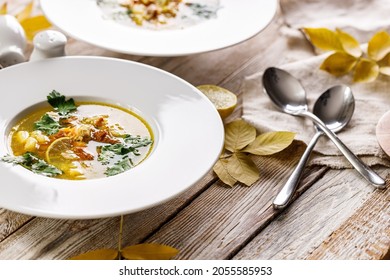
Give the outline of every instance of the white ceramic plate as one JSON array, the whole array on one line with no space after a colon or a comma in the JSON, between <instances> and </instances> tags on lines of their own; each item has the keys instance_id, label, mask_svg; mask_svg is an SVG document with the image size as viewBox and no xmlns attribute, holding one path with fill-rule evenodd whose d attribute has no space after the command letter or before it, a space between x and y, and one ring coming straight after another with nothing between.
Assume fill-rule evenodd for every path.
<instances>
[{"instance_id":1,"label":"white ceramic plate","mask_svg":"<svg viewBox=\"0 0 390 280\"><path fill-rule=\"evenodd\" d=\"M104 18L101 10L96 4L96 0L41 0L41 7L48 19L55 25L69 35L75 38L103 48L123 53L151 56L179 56L215 50L239 43L255 35L267 26L276 13L278 0L220 0L220 8L215 19L210 19L196 25L179 30L151 30L121 25L113 20Z\"/></svg>"},{"instance_id":2,"label":"white ceramic plate","mask_svg":"<svg viewBox=\"0 0 390 280\"><path fill-rule=\"evenodd\" d=\"M202 178L211 168L217 159L223 147L224 132L222 122L212 103L197 89L183 80L162 70L141 64L123 60L93 57L65 57L21 64L0 70L0 91L4 99L0 104L0 156L10 152L7 142L8 131L18 114L26 108L46 100L46 95L54 89L65 95L76 99L81 96L88 100L104 101L134 110L150 124L155 136L155 144L152 152L146 160L134 168L121 174L107 178L75 181L50 178L35 174L22 167L0 162L0 207L27 214L48 217L81 219L111 216L138 211L168 200L182 192Z\"/></svg>"}]
</instances>

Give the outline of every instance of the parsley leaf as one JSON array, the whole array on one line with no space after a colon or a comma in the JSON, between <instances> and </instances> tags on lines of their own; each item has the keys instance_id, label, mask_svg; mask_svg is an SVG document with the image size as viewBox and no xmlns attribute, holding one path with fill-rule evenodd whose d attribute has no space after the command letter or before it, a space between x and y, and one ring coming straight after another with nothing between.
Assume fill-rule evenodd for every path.
<instances>
[{"instance_id":1,"label":"parsley leaf","mask_svg":"<svg viewBox=\"0 0 390 280\"><path fill-rule=\"evenodd\" d=\"M29 152L26 153L20 156L13 156L7 155L1 158L0 157L0 161L6 162L9 163L18 164L28 169L37 174L44 175L44 176L53 177L62 174L62 171L57 168L54 166L49 164L45 161L39 158L33 154Z\"/></svg>"},{"instance_id":2,"label":"parsley leaf","mask_svg":"<svg viewBox=\"0 0 390 280\"><path fill-rule=\"evenodd\" d=\"M108 167L104 174L108 176L113 176L122 173L127 170L131 169L132 165L130 160L129 158L125 158L121 160L116 162L112 167Z\"/></svg>"},{"instance_id":3,"label":"parsley leaf","mask_svg":"<svg viewBox=\"0 0 390 280\"><path fill-rule=\"evenodd\" d=\"M64 116L68 115L71 112L76 110L77 108L73 99L73 98L66 100L65 97L58 92L54 90L47 96L48 103L52 106L52 107L58 111L59 115Z\"/></svg>"},{"instance_id":4,"label":"parsley leaf","mask_svg":"<svg viewBox=\"0 0 390 280\"><path fill-rule=\"evenodd\" d=\"M146 137L134 136L126 134L123 139L122 143L111 144L103 146L98 147L98 161L104 165L113 164L107 168L104 174L108 176L112 176L123 172L133 167L133 163L131 158L128 157L131 153L136 156L140 155L138 148L147 146L151 144L152 140ZM117 160L119 156L122 156L121 159Z\"/></svg>"},{"instance_id":5,"label":"parsley leaf","mask_svg":"<svg viewBox=\"0 0 390 280\"><path fill-rule=\"evenodd\" d=\"M186 3L186 7L187 6L192 9L193 13L193 14L205 19L215 18L217 16L217 12L220 7L216 6L217 7L195 3Z\"/></svg>"},{"instance_id":6,"label":"parsley leaf","mask_svg":"<svg viewBox=\"0 0 390 280\"><path fill-rule=\"evenodd\" d=\"M135 149L126 146L121 143L118 143L114 144L108 145L101 147L100 152L98 156L98 161L99 161L104 165L105 165L109 164L111 159L112 159L117 155L125 155L133 151Z\"/></svg>"},{"instance_id":7,"label":"parsley leaf","mask_svg":"<svg viewBox=\"0 0 390 280\"><path fill-rule=\"evenodd\" d=\"M128 146L130 148L136 149L141 147L145 147L152 143L152 140L146 137L142 138L141 136L137 135L138 136L133 136L129 134L126 134L123 139L124 141Z\"/></svg>"},{"instance_id":8,"label":"parsley leaf","mask_svg":"<svg viewBox=\"0 0 390 280\"><path fill-rule=\"evenodd\" d=\"M34 125L34 129L42 131L49 135L54 134L58 132L61 125L47 114L44 114L39 121L35 122Z\"/></svg>"},{"instance_id":9,"label":"parsley leaf","mask_svg":"<svg viewBox=\"0 0 390 280\"><path fill-rule=\"evenodd\" d=\"M100 147L100 152L98 156L98 160L104 165L109 164L112 159L117 155L126 155L132 152L136 156L140 155L138 148L149 146L153 141L146 137L143 138L139 136L134 136L127 134L123 139L123 143L112 144Z\"/></svg>"},{"instance_id":10,"label":"parsley leaf","mask_svg":"<svg viewBox=\"0 0 390 280\"><path fill-rule=\"evenodd\" d=\"M8 163L19 164L23 163L25 160L23 156L12 156L8 154L6 155L1 158L0 157L0 161Z\"/></svg>"}]
</instances>

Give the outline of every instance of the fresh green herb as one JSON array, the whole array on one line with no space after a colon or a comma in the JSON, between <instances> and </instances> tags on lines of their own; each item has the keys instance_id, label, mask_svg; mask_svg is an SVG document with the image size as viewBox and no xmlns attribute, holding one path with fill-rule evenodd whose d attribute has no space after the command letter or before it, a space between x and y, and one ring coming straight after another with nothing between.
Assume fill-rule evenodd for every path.
<instances>
[{"instance_id":1,"label":"fresh green herb","mask_svg":"<svg viewBox=\"0 0 390 280\"><path fill-rule=\"evenodd\" d=\"M119 174L132 168L132 166L131 162L129 158L126 158L116 162L112 167L108 167L104 174L108 176L111 176Z\"/></svg>"},{"instance_id":2,"label":"fresh green herb","mask_svg":"<svg viewBox=\"0 0 390 280\"><path fill-rule=\"evenodd\" d=\"M7 155L1 158L0 160L4 162L22 165L24 167L28 169L37 174L44 175L44 176L53 177L62 174L62 173L63 172L54 166L49 164L45 161L39 158L33 154L29 152L26 153L20 156L13 156Z\"/></svg>"},{"instance_id":3,"label":"fresh green herb","mask_svg":"<svg viewBox=\"0 0 390 280\"><path fill-rule=\"evenodd\" d=\"M136 149L141 147L145 147L151 144L152 142L152 140L146 137L142 137L138 135L137 136L129 135L131 134L126 134L123 139L124 141L128 146Z\"/></svg>"},{"instance_id":4,"label":"fresh green herb","mask_svg":"<svg viewBox=\"0 0 390 280\"><path fill-rule=\"evenodd\" d=\"M119 143L108 145L101 147L100 152L98 156L98 161L99 161L104 165L106 165L110 163L111 159L112 159L117 155L126 155L131 152L135 149L127 147L125 144Z\"/></svg>"},{"instance_id":5,"label":"fresh green herb","mask_svg":"<svg viewBox=\"0 0 390 280\"><path fill-rule=\"evenodd\" d=\"M218 15L216 14L219 8L220 7L212 7L210 6L197 3L186 3L187 6L192 9L193 13L198 16L205 19L215 18Z\"/></svg>"},{"instance_id":6,"label":"fresh green herb","mask_svg":"<svg viewBox=\"0 0 390 280\"><path fill-rule=\"evenodd\" d=\"M47 114L44 114L39 121L35 122L34 126L34 130L39 130L49 135L54 134L58 132L61 125Z\"/></svg>"},{"instance_id":7,"label":"fresh green herb","mask_svg":"<svg viewBox=\"0 0 390 280\"><path fill-rule=\"evenodd\" d=\"M131 147L126 145L126 144L117 143L115 144L109 145L102 147L102 151L110 151L117 155L124 155L129 153L133 151L135 149Z\"/></svg>"},{"instance_id":8,"label":"fresh green herb","mask_svg":"<svg viewBox=\"0 0 390 280\"><path fill-rule=\"evenodd\" d=\"M23 163L25 160L23 156L12 156L8 154L4 156L0 159L0 161L8 163L19 164Z\"/></svg>"},{"instance_id":9,"label":"fresh green herb","mask_svg":"<svg viewBox=\"0 0 390 280\"><path fill-rule=\"evenodd\" d=\"M109 164L112 159L117 155L127 155L132 152L136 157L140 155L138 148L143 147L149 146L152 142L148 137L143 138L139 136L134 136L127 134L123 139L123 143L110 144L105 146L99 147L100 152L98 156L98 160L104 165Z\"/></svg>"},{"instance_id":10,"label":"fresh green herb","mask_svg":"<svg viewBox=\"0 0 390 280\"><path fill-rule=\"evenodd\" d=\"M58 92L54 90L47 96L48 103L55 109L56 109L59 114L59 115L64 116L68 115L71 112L76 110L77 108L73 99L73 98L66 100L65 97Z\"/></svg>"}]
</instances>

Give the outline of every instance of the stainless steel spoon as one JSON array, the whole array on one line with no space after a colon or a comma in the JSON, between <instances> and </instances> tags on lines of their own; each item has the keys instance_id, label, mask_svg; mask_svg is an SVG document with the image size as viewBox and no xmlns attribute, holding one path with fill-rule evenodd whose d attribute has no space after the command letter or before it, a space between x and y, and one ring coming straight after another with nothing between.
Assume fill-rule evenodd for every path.
<instances>
[{"instance_id":1,"label":"stainless steel spoon","mask_svg":"<svg viewBox=\"0 0 390 280\"><path fill-rule=\"evenodd\" d=\"M297 116L308 117L325 133L352 165L365 179L378 188L385 188L385 181L369 167L362 162L357 156L353 154L339 138L316 116L308 110L305 91L299 81L294 77L285 71L277 68L272 67L266 70L263 75L263 84L265 91L270 98L280 109L286 113Z\"/></svg>"},{"instance_id":2,"label":"stainless steel spoon","mask_svg":"<svg viewBox=\"0 0 390 280\"><path fill-rule=\"evenodd\" d=\"M343 129L348 123L352 117L355 105L353 94L349 87L340 85L338 86L334 86L323 93L316 102L314 108L313 113L324 122L329 129L336 133ZM317 142L324 133L315 123L316 134L315 134L309 143L297 166L283 187L278 194L273 202L274 209L282 209L287 206L296 190L302 175L304 169L310 157L310 155Z\"/></svg>"}]
</instances>

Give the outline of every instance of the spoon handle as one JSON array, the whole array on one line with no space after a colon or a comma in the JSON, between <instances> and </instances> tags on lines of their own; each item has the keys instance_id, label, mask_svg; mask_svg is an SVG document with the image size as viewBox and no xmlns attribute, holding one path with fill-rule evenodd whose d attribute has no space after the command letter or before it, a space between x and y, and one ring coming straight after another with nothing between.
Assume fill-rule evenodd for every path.
<instances>
[{"instance_id":1,"label":"spoon handle","mask_svg":"<svg viewBox=\"0 0 390 280\"><path fill-rule=\"evenodd\" d=\"M286 183L283 187L279 192L273 202L274 209L284 209L288 205L296 190L299 183L305 167L310 157L311 153L315 146L319 138L323 135L323 131L317 131L309 143L304 152L298 164L291 175Z\"/></svg>"},{"instance_id":2,"label":"spoon handle","mask_svg":"<svg viewBox=\"0 0 390 280\"><path fill-rule=\"evenodd\" d=\"M364 178L376 187L381 189L385 188L385 181L369 167L365 164L354 154L352 152L332 131L328 129L324 123L315 115L308 111L303 111L299 114L309 118L320 127L323 132L327 135L336 146L352 165Z\"/></svg>"}]
</instances>

